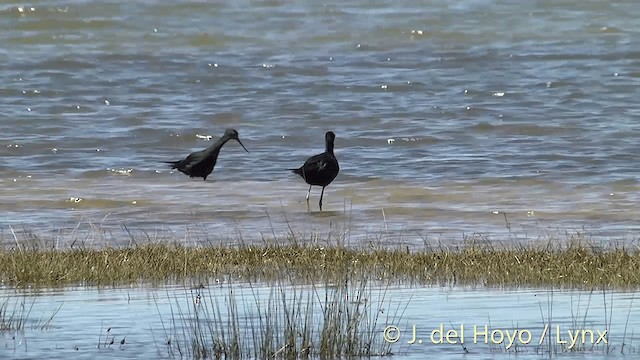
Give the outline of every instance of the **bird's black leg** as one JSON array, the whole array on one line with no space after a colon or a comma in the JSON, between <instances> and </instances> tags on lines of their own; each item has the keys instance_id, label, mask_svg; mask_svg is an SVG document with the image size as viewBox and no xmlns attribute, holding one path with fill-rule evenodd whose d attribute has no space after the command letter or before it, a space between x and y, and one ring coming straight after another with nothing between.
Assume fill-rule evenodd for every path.
<instances>
[{"instance_id":1,"label":"bird's black leg","mask_svg":"<svg viewBox=\"0 0 640 360\"><path fill-rule=\"evenodd\" d=\"M308 204L309 202L311 188L311 186L310 184L309 189L307 194L306 196L306 200Z\"/></svg>"},{"instance_id":2,"label":"bird's black leg","mask_svg":"<svg viewBox=\"0 0 640 360\"><path fill-rule=\"evenodd\" d=\"M325 187L322 187L322 189L321 194L319 202L319 208L321 212L322 210L322 203L323 195Z\"/></svg>"}]
</instances>

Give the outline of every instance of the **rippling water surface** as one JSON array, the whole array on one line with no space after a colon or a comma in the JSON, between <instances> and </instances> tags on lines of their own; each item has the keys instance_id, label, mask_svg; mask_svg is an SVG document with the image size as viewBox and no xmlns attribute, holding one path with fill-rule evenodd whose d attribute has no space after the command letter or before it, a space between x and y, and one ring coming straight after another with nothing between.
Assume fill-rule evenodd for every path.
<instances>
[{"instance_id":1,"label":"rippling water surface","mask_svg":"<svg viewBox=\"0 0 640 360\"><path fill-rule=\"evenodd\" d=\"M638 313L634 305L635 294L623 292L591 292L526 289L503 290L456 287L373 287L365 288L359 293L352 289L345 292L360 301L349 301L350 310L363 312L360 330L374 337L374 349L386 349L394 354L391 359L422 359L436 355L441 359L511 359L515 357L526 359L569 358L574 359L635 359L638 355ZM0 296L7 314L25 320L24 331L0 331L0 357L16 359L46 358L51 359L119 359L176 358L192 352L191 341L200 333L202 343L211 347L216 336L226 336L228 342L233 332L227 322L234 310L239 324L238 339L242 348L251 347L256 330L275 319L284 327L286 306L291 310L300 305L303 319L321 319L324 310L332 301L335 288L320 286L286 286L270 284L235 284L229 288L226 283L203 289L187 289L179 287L102 289L72 288L52 290L18 291L0 288ZM584 345L581 339L569 350L569 331L582 333L583 329L586 335ZM448 343L439 339L440 325L444 336L451 330L456 331ZM384 330L393 326L397 331L388 334L389 347L384 346ZM284 343L282 328L273 329L278 343ZM504 334L517 332L525 334L505 341ZM313 332L312 336L316 344L320 333ZM485 325L490 335L483 336ZM313 324L314 331L323 328ZM265 308L275 311L267 315Z\"/></svg>"},{"instance_id":2,"label":"rippling water surface","mask_svg":"<svg viewBox=\"0 0 640 360\"><path fill-rule=\"evenodd\" d=\"M244 239L258 238L264 233L336 231L352 242L368 241L383 232L396 241L414 245L430 239L454 243L475 232L490 239L543 238L550 234L584 232L606 239L633 239L637 230L639 181L637 168L640 67L640 3L617 1L406 1L400 4L386 0L342 2L272 1L165 2L161 1L73 1L4 2L0 7L0 110L0 201L3 241L25 238L28 231L65 242L75 237L69 233L98 227L113 235L104 241L127 242L122 225L147 233L201 234L204 238L240 233ZM341 173L325 192L324 213L317 213L318 187L312 193L310 213L305 203L306 184L285 169L299 166L309 156L322 151L325 131L334 130ZM237 129L250 154L233 142L224 146L214 172L205 183L168 170L161 161L178 159L207 146L229 127Z\"/></svg>"}]
</instances>

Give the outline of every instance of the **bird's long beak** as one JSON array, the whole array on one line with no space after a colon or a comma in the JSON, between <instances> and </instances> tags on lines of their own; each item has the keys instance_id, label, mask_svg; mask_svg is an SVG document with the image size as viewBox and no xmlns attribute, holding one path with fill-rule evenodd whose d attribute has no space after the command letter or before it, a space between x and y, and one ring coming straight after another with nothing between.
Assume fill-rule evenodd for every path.
<instances>
[{"instance_id":1,"label":"bird's long beak","mask_svg":"<svg viewBox=\"0 0 640 360\"><path fill-rule=\"evenodd\" d=\"M246 152L249 153L249 152L246 148L238 138L236 138L236 139Z\"/></svg>"}]
</instances>

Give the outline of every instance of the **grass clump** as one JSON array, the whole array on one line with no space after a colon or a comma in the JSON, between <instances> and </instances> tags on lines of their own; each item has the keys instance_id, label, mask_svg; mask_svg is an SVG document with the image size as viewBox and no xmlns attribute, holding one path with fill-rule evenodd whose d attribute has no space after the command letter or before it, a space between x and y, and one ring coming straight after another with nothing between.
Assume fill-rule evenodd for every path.
<instances>
[{"instance_id":1,"label":"grass clump","mask_svg":"<svg viewBox=\"0 0 640 360\"><path fill-rule=\"evenodd\" d=\"M36 300L35 298L29 299L27 295L19 297L3 297L0 301L0 333L7 332L24 332L25 326L29 320L30 315ZM45 322L39 322L31 321L32 326L41 330L48 329L51 322L60 309L62 305L60 305ZM26 301L30 299L30 303Z\"/></svg>"},{"instance_id":2,"label":"grass clump","mask_svg":"<svg viewBox=\"0 0 640 360\"><path fill-rule=\"evenodd\" d=\"M23 298L21 302L15 301L11 303L9 298L5 298L0 303L0 332L23 331L27 319L31 311L33 303L28 306Z\"/></svg>"},{"instance_id":3,"label":"grass clump","mask_svg":"<svg viewBox=\"0 0 640 360\"><path fill-rule=\"evenodd\" d=\"M320 281L337 282L348 277L366 275L376 279L438 284L454 284L496 286L543 286L591 288L595 287L632 288L640 286L640 252L615 247L603 249L580 243L565 245L526 246L497 248L489 244L473 244L455 249L429 248L419 251L409 251L405 248L385 249L357 248L338 245L324 246L297 241L291 244L272 244L229 246L206 246L190 247L172 244L148 244L123 248L29 249L21 248L0 250L0 282L13 286L59 286L80 284L106 286L125 284L141 281L156 283L179 282L196 278L203 282L227 276L248 281L260 280L265 281L281 279L284 275Z\"/></svg>"},{"instance_id":4,"label":"grass clump","mask_svg":"<svg viewBox=\"0 0 640 360\"><path fill-rule=\"evenodd\" d=\"M203 359L208 358L240 359L245 358L309 359L313 358L328 359L391 355L391 344L380 335L385 324L400 322L409 299L394 304L387 298L386 288L380 288L376 291L367 286L367 279L350 279L341 284L330 284L303 286L277 281L266 286L258 284L243 288L228 283L219 287L193 290L186 297L196 300L186 304L181 295L173 298L170 315L159 311L162 322L164 337L163 345L158 346L158 351L172 357Z\"/></svg>"}]
</instances>

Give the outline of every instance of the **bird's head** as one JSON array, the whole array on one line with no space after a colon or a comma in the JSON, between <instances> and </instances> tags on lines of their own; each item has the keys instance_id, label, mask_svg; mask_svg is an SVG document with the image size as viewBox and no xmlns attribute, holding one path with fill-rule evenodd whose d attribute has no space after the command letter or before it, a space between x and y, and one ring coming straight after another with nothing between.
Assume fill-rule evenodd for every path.
<instances>
[{"instance_id":1,"label":"bird's head","mask_svg":"<svg viewBox=\"0 0 640 360\"><path fill-rule=\"evenodd\" d=\"M233 139L239 142L239 143L247 153L249 152L246 148L242 143L239 138L239 136L238 132L234 129L227 129L225 132L224 136L228 138L229 139Z\"/></svg>"},{"instance_id":2,"label":"bird's head","mask_svg":"<svg viewBox=\"0 0 640 360\"><path fill-rule=\"evenodd\" d=\"M325 135L325 140L333 142L335 139L335 134L331 131L327 131Z\"/></svg>"},{"instance_id":3,"label":"bird's head","mask_svg":"<svg viewBox=\"0 0 640 360\"><path fill-rule=\"evenodd\" d=\"M334 153L334 145L335 135L332 131L328 131L325 135L325 152L332 154Z\"/></svg>"}]
</instances>

